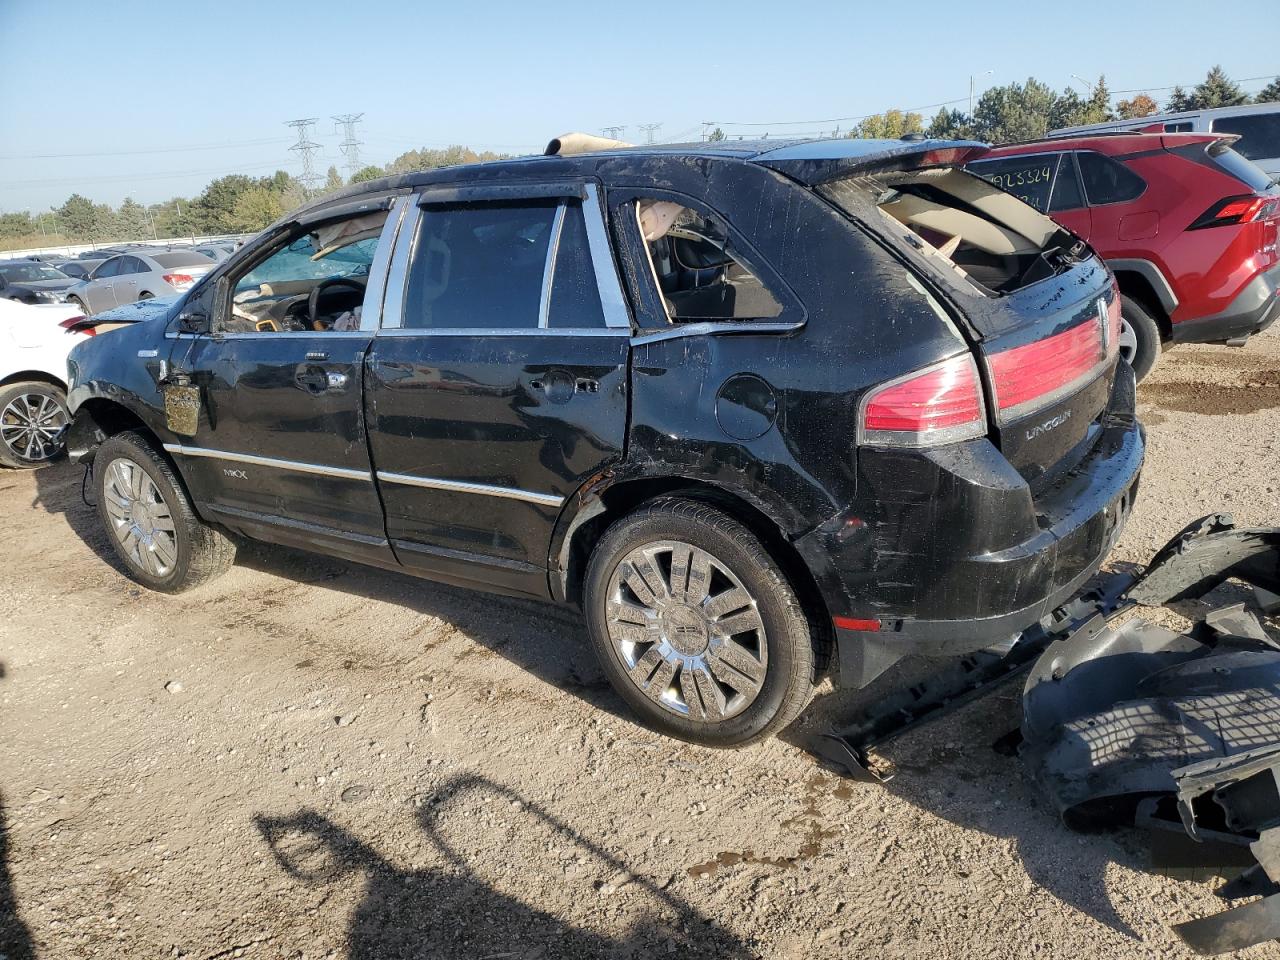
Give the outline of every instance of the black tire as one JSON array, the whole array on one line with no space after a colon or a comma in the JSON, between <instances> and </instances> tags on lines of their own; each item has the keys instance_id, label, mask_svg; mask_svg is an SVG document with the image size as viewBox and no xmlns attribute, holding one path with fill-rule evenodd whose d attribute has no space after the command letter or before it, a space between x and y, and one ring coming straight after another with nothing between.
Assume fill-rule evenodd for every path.
<instances>
[{"instance_id":1,"label":"black tire","mask_svg":"<svg viewBox=\"0 0 1280 960\"><path fill-rule=\"evenodd\" d=\"M772 735L798 717L812 694L816 661L814 636L794 589L761 542L742 524L706 503L662 496L612 524L592 552L584 583L584 604L589 633L604 673L622 698L653 729L678 738L713 747L740 746ZM715 720L682 715L648 697L631 678L622 652L609 633L610 582L632 550L671 540L705 552L739 582L754 601L754 609L763 628L764 676L751 700L734 715ZM676 680L669 679L671 692L679 692ZM691 608L700 610L710 598ZM700 705L707 700L698 692Z\"/></svg>"},{"instance_id":2,"label":"black tire","mask_svg":"<svg viewBox=\"0 0 1280 960\"><path fill-rule=\"evenodd\" d=\"M90 315L90 312L82 300L75 296L69 296L66 301L86 316Z\"/></svg>"},{"instance_id":3,"label":"black tire","mask_svg":"<svg viewBox=\"0 0 1280 960\"><path fill-rule=\"evenodd\" d=\"M236 552L235 543L221 532L200 520L171 464L141 433L130 431L114 435L101 445L94 459L94 485L99 516L110 541L130 577L154 591L177 593L194 588L224 573L233 564ZM141 547L135 537L133 552L125 545L122 525L108 510L108 484L112 482L112 468L116 461L126 461L142 471L155 487L171 520L174 560L158 571L150 569L141 559Z\"/></svg>"},{"instance_id":4,"label":"black tire","mask_svg":"<svg viewBox=\"0 0 1280 960\"><path fill-rule=\"evenodd\" d=\"M1122 319L1134 333L1136 344L1131 362L1137 381L1142 381L1149 373L1154 366L1162 351L1163 338L1159 326L1144 306L1126 295L1122 295Z\"/></svg>"},{"instance_id":5,"label":"black tire","mask_svg":"<svg viewBox=\"0 0 1280 960\"><path fill-rule=\"evenodd\" d=\"M154 298L154 294L149 292L143 291L139 297L139 301L149 300Z\"/></svg>"},{"instance_id":6,"label":"black tire","mask_svg":"<svg viewBox=\"0 0 1280 960\"><path fill-rule=\"evenodd\" d=\"M0 465L21 469L32 469L44 466L60 458L65 449L65 439L60 436L53 438L48 435L48 429L61 430L69 421L65 393L60 387L42 381L26 381L8 384L0 388ZM56 405L56 412L46 407L46 415L33 425L42 428L33 434L28 431L39 411L49 401Z\"/></svg>"}]
</instances>

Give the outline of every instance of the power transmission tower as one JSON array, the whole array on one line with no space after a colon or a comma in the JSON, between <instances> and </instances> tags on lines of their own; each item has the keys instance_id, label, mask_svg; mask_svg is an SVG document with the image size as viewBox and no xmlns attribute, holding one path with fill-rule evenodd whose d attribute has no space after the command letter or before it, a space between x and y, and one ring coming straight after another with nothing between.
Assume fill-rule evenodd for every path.
<instances>
[{"instance_id":1,"label":"power transmission tower","mask_svg":"<svg viewBox=\"0 0 1280 960\"><path fill-rule=\"evenodd\" d=\"M602 128L602 135L610 139L620 139L626 128L626 125L616 125L612 126L607 126Z\"/></svg>"},{"instance_id":2,"label":"power transmission tower","mask_svg":"<svg viewBox=\"0 0 1280 960\"><path fill-rule=\"evenodd\" d=\"M662 123L656 123L639 124L638 129L645 134L645 140L646 144L653 144L655 139L656 132L661 129Z\"/></svg>"},{"instance_id":3,"label":"power transmission tower","mask_svg":"<svg viewBox=\"0 0 1280 960\"><path fill-rule=\"evenodd\" d=\"M321 145L309 139L310 129L317 122L318 118L309 118L290 121L285 124L297 129L298 141L288 149L299 154L302 162L303 170L302 174L296 178L308 192L312 190L315 183L323 178L315 172L313 161L313 154L320 149Z\"/></svg>"},{"instance_id":4,"label":"power transmission tower","mask_svg":"<svg viewBox=\"0 0 1280 960\"><path fill-rule=\"evenodd\" d=\"M344 131L344 138L339 145L339 149L347 159L345 166L351 175L360 169L359 147L363 144L355 136L355 125L362 120L363 113L355 114L339 115L332 118L337 124L342 126Z\"/></svg>"}]
</instances>

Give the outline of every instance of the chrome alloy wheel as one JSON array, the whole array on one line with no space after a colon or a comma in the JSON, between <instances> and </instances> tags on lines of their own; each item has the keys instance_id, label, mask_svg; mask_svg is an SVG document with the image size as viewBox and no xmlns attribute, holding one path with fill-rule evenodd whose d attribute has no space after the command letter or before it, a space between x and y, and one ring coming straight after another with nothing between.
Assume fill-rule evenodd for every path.
<instances>
[{"instance_id":1,"label":"chrome alloy wheel","mask_svg":"<svg viewBox=\"0 0 1280 960\"><path fill-rule=\"evenodd\" d=\"M23 460L33 463L45 461L56 455L62 448L61 434L68 422L67 410L53 397L38 393L16 395L0 412L0 437L12 453Z\"/></svg>"},{"instance_id":2,"label":"chrome alloy wheel","mask_svg":"<svg viewBox=\"0 0 1280 960\"><path fill-rule=\"evenodd\" d=\"M636 688L655 703L674 714L700 721L720 721L741 713L757 698L767 672L766 632L755 599L728 568L707 551L679 541L657 541L632 550L620 561L609 582L606 617L610 640Z\"/></svg>"},{"instance_id":3,"label":"chrome alloy wheel","mask_svg":"<svg viewBox=\"0 0 1280 960\"><path fill-rule=\"evenodd\" d=\"M138 464L128 459L117 458L107 466L103 485L104 507L110 519L111 529L126 556L140 569L155 577L164 577L172 571L177 560L178 552L174 521L170 509L154 481Z\"/></svg>"},{"instance_id":4,"label":"chrome alloy wheel","mask_svg":"<svg viewBox=\"0 0 1280 960\"><path fill-rule=\"evenodd\" d=\"M1118 347L1121 358L1126 362L1132 364L1137 351L1137 337L1135 331L1128 321L1122 317L1121 326L1118 341Z\"/></svg>"}]
</instances>

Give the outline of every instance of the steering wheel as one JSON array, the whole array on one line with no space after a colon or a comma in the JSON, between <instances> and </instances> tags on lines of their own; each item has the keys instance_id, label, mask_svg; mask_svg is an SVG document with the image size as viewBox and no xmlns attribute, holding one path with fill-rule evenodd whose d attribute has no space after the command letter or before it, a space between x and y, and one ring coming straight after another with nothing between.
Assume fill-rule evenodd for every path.
<instances>
[{"instance_id":1,"label":"steering wheel","mask_svg":"<svg viewBox=\"0 0 1280 960\"><path fill-rule=\"evenodd\" d=\"M323 329L318 326L320 299L341 286L363 298L365 291L365 285L360 281L348 278L330 278L316 285L310 292L307 303L308 318L311 329L316 330Z\"/></svg>"}]
</instances>

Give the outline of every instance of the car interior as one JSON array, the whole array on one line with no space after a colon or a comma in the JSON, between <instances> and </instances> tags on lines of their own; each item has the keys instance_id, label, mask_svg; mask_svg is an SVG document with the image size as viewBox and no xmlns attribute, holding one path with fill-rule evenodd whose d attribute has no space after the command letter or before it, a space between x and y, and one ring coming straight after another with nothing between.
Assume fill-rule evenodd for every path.
<instances>
[{"instance_id":1,"label":"car interior","mask_svg":"<svg viewBox=\"0 0 1280 960\"><path fill-rule=\"evenodd\" d=\"M357 330L370 268L387 213L382 211L322 225L288 240L234 281L231 313L222 327L228 332L316 332Z\"/></svg>"},{"instance_id":2,"label":"car interior","mask_svg":"<svg viewBox=\"0 0 1280 960\"><path fill-rule=\"evenodd\" d=\"M1087 247L1057 224L1022 201L979 176L952 167L843 179L820 189L836 205L852 207L869 197L889 223L909 231L905 238L911 246L984 295L1000 296L1052 276L1062 266L1085 254Z\"/></svg>"},{"instance_id":3,"label":"car interior","mask_svg":"<svg viewBox=\"0 0 1280 960\"><path fill-rule=\"evenodd\" d=\"M646 200L637 204L637 214L657 283L672 321L776 318L782 311L781 305L751 270L735 254L726 227L674 201Z\"/></svg>"}]
</instances>

